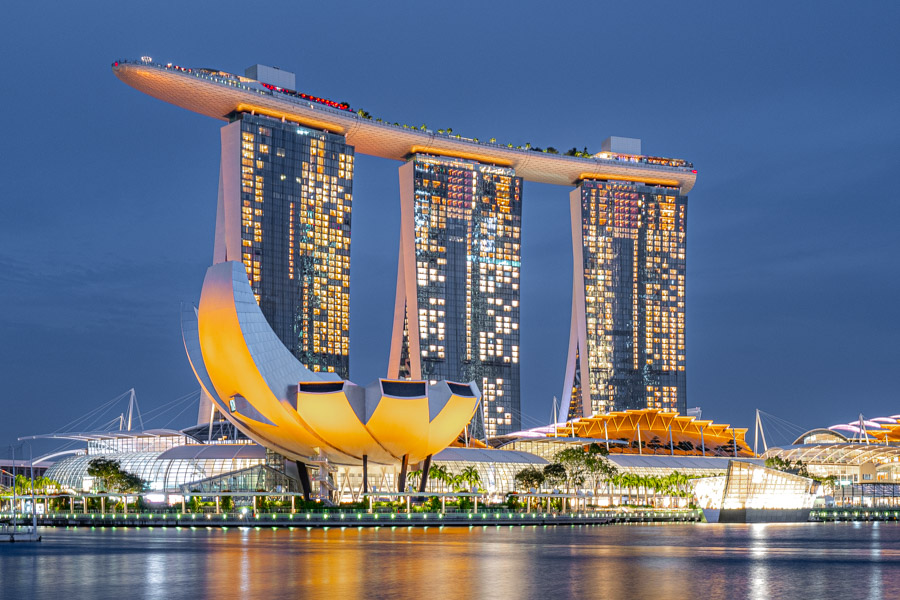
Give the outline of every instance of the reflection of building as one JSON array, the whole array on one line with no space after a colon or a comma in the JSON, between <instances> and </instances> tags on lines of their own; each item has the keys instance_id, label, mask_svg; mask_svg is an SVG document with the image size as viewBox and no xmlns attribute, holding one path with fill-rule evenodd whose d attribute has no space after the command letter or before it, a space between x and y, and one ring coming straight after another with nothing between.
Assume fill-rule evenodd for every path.
<instances>
[{"instance_id":1,"label":"reflection of building","mask_svg":"<svg viewBox=\"0 0 900 600\"><path fill-rule=\"evenodd\" d=\"M617 410L655 408L685 413L686 407L685 338L685 266L687 198L677 188L639 183L585 180L570 195L574 260L574 290L568 361L560 410L560 417L573 418Z\"/></svg>"},{"instance_id":2,"label":"reflection of building","mask_svg":"<svg viewBox=\"0 0 900 600\"><path fill-rule=\"evenodd\" d=\"M221 130L222 151L214 262L234 260L244 263L257 302L280 340L311 371L335 372L341 377L349 377L349 308L350 230L354 152L341 136L258 115L239 113Z\"/></svg>"},{"instance_id":3,"label":"reflection of building","mask_svg":"<svg viewBox=\"0 0 900 600\"><path fill-rule=\"evenodd\" d=\"M491 436L511 432L520 428L519 349L520 244L522 183L513 170L469 161L417 155L400 169L401 195L401 242L389 377L434 380L473 381L482 389L484 434ZM474 436L483 437L477 426Z\"/></svg>"}]
</instances>

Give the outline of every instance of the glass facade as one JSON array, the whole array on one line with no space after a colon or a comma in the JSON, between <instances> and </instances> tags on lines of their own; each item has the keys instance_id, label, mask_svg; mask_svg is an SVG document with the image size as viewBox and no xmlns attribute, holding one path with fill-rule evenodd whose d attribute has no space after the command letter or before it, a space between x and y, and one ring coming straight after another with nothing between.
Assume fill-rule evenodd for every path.
<instances>
[{"instance_id":1,"label":"glass facade","mask_svg":"<svg viewBox=\"0 0 900 600\"><path fill-rule=\"evenodd\" d=\"M162 452L121 452L109 454L92 454L69 457L56 463L47 471L46 476L60 483L63 489L89 492L94 489L95 480L86 473L91 460L102 457L118 461L123 470L138 476L148 482L148 491L180 493L187 484L264 464L264 459L243 458L178 460L160 459Z\"/></svg>"},{"instance_id":2,"label":"glass facade","mask_svg":"<svg viewBox=\"0 0 900 600\"><path fill-rule=\"evenodd\" d=\"M520 295L522 181L512 169L463 160L415 155L413 172L413 206L403 205L403 211L411 211L414 229L415 293L407 289L402 331L403 341L399 357L399 377L435 381L443 379L462 382L475 381L483 395L483 432L478 418L473 433L476 437L500 435L520 429L519 327ZM410 357L410 335L418 335L421 373L412 373ZM418 331L410 331L410 310L417 310ZM417 306L409 306L414 296Z\"/></svg>"},{"instance_id":3,"label":"glass facade","mask_svg":"<svg viewBox=\"0 0 900 600\"><path fill-rule=\"evenodd\" d=\"M240 156L241 252L253 292L265 317L285 346L310 370L336 373L343 378L349 378L349 320L350 236L354 150L342 136L306 128L293 123L245 113L238 116L241 122Z\"/></svg>"},{"instance_id":4,"label":"glass facade","mask_svg":"<svg viewBox=\"0 0 900 600\"><path fill-rule=\"evenodd\" d=\"M685 270L687 198L676 189L624 182L584 181L575 193L581 196L572 200L573 231L581 230L582 248L580 258L582 282L576 281L575 302L573 313L573 341L570 345L570 366L565 392L571 399L568 405L570 417L649 407L686 413L685 330Z\"/></svg>"}]
</instances>

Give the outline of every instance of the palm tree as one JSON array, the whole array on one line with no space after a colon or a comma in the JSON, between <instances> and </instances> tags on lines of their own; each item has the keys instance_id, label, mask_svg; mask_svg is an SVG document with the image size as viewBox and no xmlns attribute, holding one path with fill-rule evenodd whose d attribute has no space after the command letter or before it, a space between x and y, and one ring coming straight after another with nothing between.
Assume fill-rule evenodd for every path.
<instances>
[{"instance_id":1,"label":"palm tree","mask_svg":"<svg viewBox=\"0 0 900 600\"><path fill-rule=\"evenodd\" d=\"M429 471L429 478L441 483L441 491L445 491L446 487L447 486L451 485L452 480L452 476L448 470L444 465L432 465Z\"/></svg>"},{"instance_id":2,"label":"palm tree","mask_svg":"<svg viewBox=\"0 0 900 600\"><path fill-rule=\"evenodd\" d=\"M415 490L417 487L423 472L421 469L416 469L418 470L409 471L407 475L407 486L412 485Z\"/></svg>"},{"instance_id":3,"label":"palm tree","mask_svg":"<svg viewBox=\"0 0 900 600\"><path fill-rule=\"evenodd\" d=\"M463 482L467 484L472 487L477 487L481 482L480 474L476 468L476 467L470 465L466 467L461 471L460 476Z\"/></svg>"}]
</instances>

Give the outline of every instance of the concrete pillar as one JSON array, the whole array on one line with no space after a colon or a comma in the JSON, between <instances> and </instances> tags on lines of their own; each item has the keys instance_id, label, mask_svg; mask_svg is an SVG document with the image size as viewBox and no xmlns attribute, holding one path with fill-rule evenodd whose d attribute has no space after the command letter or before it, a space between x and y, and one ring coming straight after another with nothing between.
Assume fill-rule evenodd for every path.
<instances>
[{"instance_id":1,"label":"concrete pillar","mask_svg":"<svg viewBox=\"0 0 900 600\"><path fill-rule=\"evenodd\" d=\"M363 484L362 488L364 494L368 492L368 459L367 455L363 455L362 461L362 470Z\"/></svg>"},{"instance_id":2,"label":"concrete pillar","mask_svg":"<svg viewBox=\"0 0 900 600\"><path fill-rule=\"evenodd\" d=\"M420 480L419 491L423 493L425 492L427 487L428 477L432 462L432 455L428 455L425 460L422 469L422 474Z\"/></svg>"},{"instance_id":3,"label":"concrete pillar","mask_svg":"<svg viewBox=\"0 0 900 600\"><path fill-rule=\"evenodd\" d=\"M311 481L309 475L309 471L305 463L297 462L298 471L301 487L305 501L309 501L311 499L312 487Z\"/></svg>"},{"instance_id":4,"label":"concrete pillar","mask_svg":"<svg viewBox=\"0 0 900 600\"><path fill-rule=\"evenodd\" d=\"M220 514L220 497L216 495L215 500L216 510L216 514Z\"/></svg>"},{"instance_id":5,"label":"concrete pillar","mask_svg":"<svg viewBox=\"0 0 900 600\"><path fill-rule=\"evenodd\" d=\"M404 492L405 490L409 456L407 455L402 456L401 469L398 479L398 492Z\"/></svg>"}]
</instances>

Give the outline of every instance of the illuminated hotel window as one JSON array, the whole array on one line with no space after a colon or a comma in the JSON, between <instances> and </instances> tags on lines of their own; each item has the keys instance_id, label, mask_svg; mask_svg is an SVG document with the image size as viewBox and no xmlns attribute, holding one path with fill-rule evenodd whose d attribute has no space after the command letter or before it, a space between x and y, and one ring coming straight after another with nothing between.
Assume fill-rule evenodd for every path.
<instances>
[{"instance_id":1,"label":"illuminated hotel window","mask_svg":"<svg viewBox=\"0 0 900 600\"><path fill-rule=\"evenodd\" d=\"M463 160L415 155L413 174L414 203L412 220L415 238L415 278L417 289L422 378L466 382L474 380L483 393L483 423L488 437L520 430L519 348L519 292L517 283L521 266L519 243L521 220L522 180L510 169ZM409 375L409 319L404 321L400 371L401 377ZM481 420L475 420L474 436L481 437Z\"/></svg>"},{"instance_id":2,"label":"illuminated hotel window","mask_svg":"<svg viewBox=\"0 0 900 600\"><path fill-rule=\"evenodd\" d=\"M590 412L648 408L660 408L686 412L685 356L684 352L685 310L685 257L687 197L670 188L618 182L584 181L581 186L580 213L571 217L581 224L583 241L583 282L585 294L586 348L578 348L569 360L574 362L573 379L565 385L573 391L569 416L581 415L584 390L590 399ZM582 372L582 365L587 362L588 373Z\"/></svg>"},{"instance_id":3,"label":"illuminated hotel window","mask_svg":"<svg viewBox=\"0 0 900 600\"><path fill-rule=\"evenodd\" d=\"M342 136L310 129L262 116L242 114L240 160L242 165L241 217L242 256L254 294L264 315L280 339L302 363L312 370L334 372L343 378L349 378L349 310L350 220L352 209L352 177L354 166L354 150Z\"/></svg>"}]
</instances>

